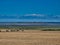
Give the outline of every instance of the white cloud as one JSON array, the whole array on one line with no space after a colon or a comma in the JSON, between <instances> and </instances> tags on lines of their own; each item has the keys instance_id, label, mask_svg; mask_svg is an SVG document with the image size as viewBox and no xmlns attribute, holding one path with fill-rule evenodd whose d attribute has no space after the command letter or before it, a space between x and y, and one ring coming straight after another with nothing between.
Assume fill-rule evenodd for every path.
<instances>
[{"instance_id":1,"label":"white cloud","mask_svg":"<svg viewBox=\"0 0 60 45\"><path fill-rule=\"evenodd\" d=\"M23 16L39 16L43 17L47 15L41 14L27 14Z\"/></svg>"}]
</instances>

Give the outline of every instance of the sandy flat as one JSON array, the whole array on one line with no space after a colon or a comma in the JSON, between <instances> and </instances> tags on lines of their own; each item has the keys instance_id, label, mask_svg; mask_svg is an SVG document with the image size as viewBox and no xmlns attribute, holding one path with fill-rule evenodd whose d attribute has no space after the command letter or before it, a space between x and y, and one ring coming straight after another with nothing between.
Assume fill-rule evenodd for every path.
<instances>
[{"instance_id":1,"label":"sandy flat","mask_svg":"<svg viewBox=\"0 0 60 45\"><path fill-rule=\"evenodd\" d=\"M34 30L36 31L32 30L28 30L30 31L25 30L24 32L19 31L21 32L0 32L0 45L60 45L60 32L58 31L41 31L37 30L39 31Z\"/></svg>"}]
</instances>

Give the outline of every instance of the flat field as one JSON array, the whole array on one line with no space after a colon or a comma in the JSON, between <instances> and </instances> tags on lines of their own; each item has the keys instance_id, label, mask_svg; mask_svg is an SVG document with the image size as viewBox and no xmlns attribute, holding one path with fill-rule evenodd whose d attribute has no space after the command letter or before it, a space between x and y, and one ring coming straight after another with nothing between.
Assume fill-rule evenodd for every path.
<instances>
[{"instance_id":1,"label":"flat field","mask_svg":"<svg viewBox=\"0 0 60 45\"><path fill-rule=\"evenodd\" d=\"M26 30L23 32L19 31L21 32L0 32L0 45L60 45L60 32L58 31L47 31L33 30Z\"/></svg>"}]
</instances>

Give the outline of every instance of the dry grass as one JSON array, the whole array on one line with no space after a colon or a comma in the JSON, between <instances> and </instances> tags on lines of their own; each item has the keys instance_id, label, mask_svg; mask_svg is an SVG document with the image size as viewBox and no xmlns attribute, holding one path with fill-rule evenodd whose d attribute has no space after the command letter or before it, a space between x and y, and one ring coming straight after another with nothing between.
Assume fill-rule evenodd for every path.
<instances>
[{"instance_id":1,"label":"dry grass","mask_svg":"<svg viewBox=\"0 0 60 45\"><path fill-rule=\"evenodd\" d=\"M42 31L38 31L34 30L36 31L31 30L27 31L26 30L23 32L0 32L0 45L60 45L60 32L56 31L55 32L53 31L44 31L46 32Z\"/></svg>"}]
</instances>

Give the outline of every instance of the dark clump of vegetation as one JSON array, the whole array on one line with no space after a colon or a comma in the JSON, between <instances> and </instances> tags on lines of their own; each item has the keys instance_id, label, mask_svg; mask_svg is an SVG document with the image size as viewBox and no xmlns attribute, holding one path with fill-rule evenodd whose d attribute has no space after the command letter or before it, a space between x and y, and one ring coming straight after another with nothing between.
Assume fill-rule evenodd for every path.
<instances>
[{"instance_id":1,"label":"dark clump of vegetation","mask_svg":"<svg viewBox=\"0 0 60 45\"><path fill-rule=\"evenodd\" d=\"M44 29L41 31L60 31L60 29Z\"/></svg>"},{"instance_id":2,"label":"dark clump of vegetation","mask_svg":"<svg viewBox=\"0 0 60 45\"><path fill-rule=\"evenodd\" d=\"M57 29L57 31L60 31L60 29Z\"/></svg>"},{"instance_id":3,"label":"dark clump of vegetation","mask_svg":"<svg viewBox=\"0 0 60 45\"><path fill-rule=\"evenodd\" d=\"M20 30L15 30L18 31Z\"/></svg>"},{"instance_id":4,"label":"dark clump of vegetation","mask_svg":"<svg viewBox=\"0 0 60 45\"><path fill-rule=\"evenodd\" d=\"M9 32L9 30L6 30L6 32Z\"/></svg>"},{"instance_id":5,"label":"dark clump of vegetation","mask_svg":"<svg viewBox=\"0 0 60 45\"><path fill-rule=\"evenodd\" d=\"M1 29L0 31L1 33Z\"/></svg>"},{"instance_id":6,"label":"dark clump of vegetation","mask_svg":"<svg viewBox=\"0 0 60 45\"><path fill-rule=\"evenodd\" d=\"M11 30L11 32L15 32L15 30Z\"/></svg>"}]
</instances>

